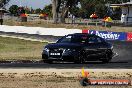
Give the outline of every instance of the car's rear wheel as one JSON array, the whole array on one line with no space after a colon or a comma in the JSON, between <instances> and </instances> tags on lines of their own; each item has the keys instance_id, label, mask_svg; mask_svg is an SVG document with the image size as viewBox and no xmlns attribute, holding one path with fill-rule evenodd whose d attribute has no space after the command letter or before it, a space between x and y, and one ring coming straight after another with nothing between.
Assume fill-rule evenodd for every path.
<instances>
[{"instance_id":1,"label":"car's rear wheel","mask_svg":"<svg viewBox=\"0 0 132 88\"><path fill-rule=\"evenodd\" d=\"M106 55L106 58L101 60L103 63L109 63L111 61L112 57L111 55Z\"/></svg>"}]
</instances>

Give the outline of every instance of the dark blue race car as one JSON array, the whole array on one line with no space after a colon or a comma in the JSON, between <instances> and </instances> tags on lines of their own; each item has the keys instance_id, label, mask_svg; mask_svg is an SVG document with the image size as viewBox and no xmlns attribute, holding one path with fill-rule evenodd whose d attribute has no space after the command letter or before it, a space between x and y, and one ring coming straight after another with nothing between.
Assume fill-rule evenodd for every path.
<instances>
[{"instance_id":1,"label":"dark blue race car","mask_svg":"<svg viewBox=\"0 0 132 88\"><path fill-rule=\"evenodd\" d=\"M93 34L77 33L75 34L70 34L61 38L55 43L49 44L44 47L42 54L42 60L43 58L44 62L51 63L54 61L66 61L70 62L69 61L77 63L82 63L86 61L101 61L105 63L107 63L112 59L113 55L113 46L109 43L107 42L102 38L98 36Z\"/></svg>"}]
</instances>

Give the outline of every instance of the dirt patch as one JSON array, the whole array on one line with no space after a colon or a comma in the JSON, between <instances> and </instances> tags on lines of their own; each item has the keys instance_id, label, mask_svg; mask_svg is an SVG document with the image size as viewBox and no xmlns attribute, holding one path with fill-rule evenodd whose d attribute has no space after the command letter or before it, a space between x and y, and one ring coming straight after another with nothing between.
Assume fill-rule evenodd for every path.
<instances>
[{"instance_id":1,"label":"dirt patch","mask_svg":"<svg viewBox=\"0 0 132 88\"><path fill-rule=\"evenodd\" d=\"M82 87L79 82L79 78L81 77L81 69L0 69L0 87L3 88L80 88ZM86 71L89 71L91 80L92 79L130 79L131 81L132 77L132 70L127 69L121 70L115 70L97 69L91 70L93 69L86 69ZM119 88L120 86L96 86L96 88ZM122 86L120 87L123 88L131 88L131 86ZM88 88L95 88L95 86L88 86Z\"/></svg>"}]
</instances>

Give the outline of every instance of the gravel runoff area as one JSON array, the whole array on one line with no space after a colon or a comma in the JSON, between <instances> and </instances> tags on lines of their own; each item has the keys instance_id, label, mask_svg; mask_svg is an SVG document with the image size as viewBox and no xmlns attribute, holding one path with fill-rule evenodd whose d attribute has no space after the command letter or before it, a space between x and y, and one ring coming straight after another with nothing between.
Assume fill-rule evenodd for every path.
<instances>
[{"instance_id":1,"label":"gravel runoff area","mask_svg":"<svg viewBox=\"0 0 132 88\"><path fill-rule=\"evenodd\" d=\"M5 69L1 68L0 71L0 88L84 88L80 85L79 80L81 76L81 68L79 69L45 69ZM85 69L86 72L87 70L90 74L90 79L130 79L131 81L132 77L132 70L130 69L118 69L120 70L114 69ZM91 85L86 87L87 88L132 88L132 86L124 85L121 86L117 85L98 85Z\"/></svg>"}]
</instances>

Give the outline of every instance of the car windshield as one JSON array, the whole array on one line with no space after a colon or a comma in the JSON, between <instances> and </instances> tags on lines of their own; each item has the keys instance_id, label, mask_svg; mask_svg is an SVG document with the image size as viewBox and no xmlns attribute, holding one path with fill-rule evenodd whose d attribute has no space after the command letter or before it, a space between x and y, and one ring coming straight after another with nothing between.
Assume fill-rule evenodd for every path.
<instances>
[{"instance_id":1,"label":"car windshield","mask_svg":"<svg viewBox=\"0 0 132 88\"><path fill-rule=\"evenodd\" d=\"M69 35L67 36L66 36L57 41L57 43L79 43L83 44L90 43L98 43L104 41L104 40L99 37L94 36L80 35Z\"/></svg>"}]
</instances>

